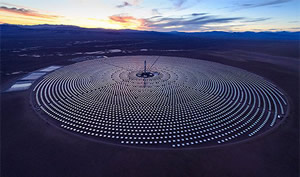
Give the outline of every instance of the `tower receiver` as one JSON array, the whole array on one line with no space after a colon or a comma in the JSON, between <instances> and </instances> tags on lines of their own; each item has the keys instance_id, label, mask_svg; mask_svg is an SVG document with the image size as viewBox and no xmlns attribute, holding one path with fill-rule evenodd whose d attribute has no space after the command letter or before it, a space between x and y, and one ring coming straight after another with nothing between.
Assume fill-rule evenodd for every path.
<instances>
[{"instance_id":1,"label":"tower receiver","mask_svg":"<svg viewBox=\"0 0 300 177\"><path fill-rule=\"evenodd\" d=\"M148 71L147 70L147 63L145 59L144 64L144 70L140 72L139 71L136 75L137 77L146 78L153 77L154 75L152 72Z\"/></svg>"}]
</instances>

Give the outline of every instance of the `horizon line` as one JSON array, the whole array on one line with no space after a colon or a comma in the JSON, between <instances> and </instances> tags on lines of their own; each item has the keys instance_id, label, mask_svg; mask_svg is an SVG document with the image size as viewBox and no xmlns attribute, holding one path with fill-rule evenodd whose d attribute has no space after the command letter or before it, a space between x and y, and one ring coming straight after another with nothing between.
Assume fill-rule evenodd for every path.
<instances>
[{"instance_id":1,"label":"horizon line","mask_svg":"<svg viewBox=\"0 0 300 177\"><path fill-rule=\"evenodd\" d=\"M24 25L25 24L20 24L4 23L0 23L0 25L7 25L22 26L26 27L27 26L40 26L44 25L53 26L66 26L77 27L83 29L99 29L117 31L122 31L126 30L144 32L149 32L168 33L200 33L213 32L217 32L236 33L244 33L248 32L259 33L267 32L272 33L286 32L291 33L299 33L300 31L286 31L288 30L274 31L271 30L267 31L248 31L250 30L244 31L231 31L217 30L199 31L193 31L195 32L187 31L162 31L146 30L132 29L128 28L120 29L107 28L95 27L87 27L76 25L58 24L50 24L46 23L38 24L31 24L33 25L28 24Z\"/></svg>"}]
</instances>

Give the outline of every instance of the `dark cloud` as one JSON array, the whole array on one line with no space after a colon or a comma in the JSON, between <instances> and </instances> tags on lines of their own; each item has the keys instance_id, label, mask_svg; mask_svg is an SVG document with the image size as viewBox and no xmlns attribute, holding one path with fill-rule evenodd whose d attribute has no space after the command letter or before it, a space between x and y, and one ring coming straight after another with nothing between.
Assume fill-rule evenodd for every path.
<instances>
[{"instance_id":1,"label":"dark cloud","mask_svg":"<svg viewBox=\"0 0 300 177\"><path fill-rule=\"evenodd\" d=\"M289 23L299 23L300 21L300 20L297 20L293 21L289 21Z\"/></svg>"},{"instance_id":2,"label":"dark cloud","mask_svg":"<svg viewBox=\"0 0 300 177\"><path fill-rule=\"evenodd\" d=\"M174 6L177 8L181 8L184 3L188 1L186 0L170 0L172 1Z\"/></svg>"},{"instance_id":3,"label":"dark cloud","mask_svg":"<svg viewBox=\"0 0 300 177\"><path fill-rule=\"evenodd\" d=\"M0 9L3 10L12 12L25 13L31 13L35 12L29 9L19 8L14 8L16 7L9 8L5 6L1 6Z\"/></svg>"},{"instance_id":4,"label":"dark cloud","mask_svg":"<svg viewBox=\"0 0 300 177\"><path fill-rule=\"evenodd\" d=\"M161 15L161 14L158 9L152 9L152 15Z\"/></svg>"},{"instance_id":5,"label":"dark cloud","mask_svg":"<svg viewBox=\"0 0 300 177\"><path fill-rule=\"evenodd\" d=\"M295 29L300 30L300 27L293 27L291 28L288 29Z\"/></svg>"},{"instance_id":6,"label":"dark cloud","mask_svg":"<svg viewBox=\"0 0 300 177\"><path fill-rule=\"evenodd\" d=\"M0 11L5 12L7 12L21 15L34 17L43 18L57 18L61 16L49 15L45 14L41 14L35 11L30 9L18 8L12 7L10 8L5 6L1 6L0 9Z\"/></svg>"},{"instance_id":7,"label":"dark cloud","mask_svg":"<svg viewBox=\"0 0 300 177\"><path fill-rule=\"evenodd\" d=\"M258 3L249 3L241 4L240 7L245 8L251 8L258 7L267 6L281 4L286 3L291 1L293 0L270 0L270 1Z\"/></svg>"},{"instance_id":8,"label":"dark cloud","mask_svg":"<svg viewBox=\"0 0 300 177\"><path fill-rule=\"evenodd\" d=\"M121 8L129 6L130 6L132 5L128 2L124 1L123 4L115 6L118 8Z\"/></svg>"},{"instance_id":9,"label":"dark cloud","mask_svg":"<svg viewBox=\"0 0 300 177\"><path fill-rule=\"evenodd\" d=\"M203 0L169 0L173 5L173 7L169 8L170 9L174 9L175 6L176 11L177 10L182 10L187 9L193 7L197 4L201 2Z\"/></svg>"},{"instance_id":10,"label":"dark cloud","mask_svg":"<svg viewBox=\"0 0 300 177\"><path fill-rule=\"evenodd\" d=\"M148 19L148 23L149 27L154 28L166 28L174 26L179 26L193 28L197 28L204 25L211 24L228 23L234 21L242 20L245 18L241 17L224 18L213 16L207 15L199 17L197 15L195 19L195 17L177 18L164 18L152 19Z\"/></svg>"},{"instance_id":11,"label":"dark cloud","mask_svg":"<svg viewBox=\"0 0 300 177\"><path fill-rule=\"evenodd\" d=\"M243 22L259 22L269 20L272 18L255 18L257 19L252 19L246 20Z\"/></svg>"},{"instance_id":12,"label":"dark cloud","mask_svg":"<svg viewBox=\"0 0 300 177\"><path fill-rule=\"evenodd\" d=\"M160 15L156 15L149 18L140 19L130 16L126 16L118 15L110 16L110 20L120 23L124 24L128 23L129 24L138 24L140 27L140 29L145 29L157 31L196 31L219 30L230 30L233 28L237 29L241 26L250 25L248 24L252 22L256 22L265 21L272 18L256 18L234 17L227 17L217 16L206 13L194 13L176 17L165 17Z\"/></svg>"},{"instance_id":13,"label":"dark cloud","mask_svg":"<svg viewBox=\"0 0 300 177\"><path fill-rule=\"evenodd\" d=\"M157 16L153 16L149 18L147 19L149 19L162 18L164 16L158 15Z\"/></svg>"},{"instance_id":14,"label":"dark cloud","mask_svg":"<svg viewBox=\"0 0 300 177\"><path fill-rule=\"evenodd\" d=\"M194 16L200 16L208 14L206 13L194 13L190 15Z\"/></svg>"}]
</instances>

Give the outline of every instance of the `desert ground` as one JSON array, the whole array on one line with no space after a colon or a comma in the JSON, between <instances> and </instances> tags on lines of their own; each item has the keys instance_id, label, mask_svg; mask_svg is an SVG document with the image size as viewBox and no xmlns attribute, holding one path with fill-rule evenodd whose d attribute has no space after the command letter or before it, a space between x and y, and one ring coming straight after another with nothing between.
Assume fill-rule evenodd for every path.
<instances>
[{"instance_id":1,"label":"desert ground","mask_svg":"<svg viewBox=\"0 0 300 177\"><path fill-rule=\"evenodd\" d=\"M101 33L85 32L79 33L64 31L53 32L45 31L32 32L13 33L7 32L2 34L1 68L1 177L42 177L90 176L159 177L171 176L186 177L200 176L207 177L250 177L254 176L259 177L271 176L276 177L299 177L299 44L299 40L225 39L202 38L155 33L145 34ZM15 92L3 92L8 88L19 78L35 70L52 65L69 65L77 61L79 57L94 56L124 56L127 55L148 55L179 56L216 62L240 68L267 78L287 93L290 105L289 115L280 126L261 136L243 142L210 148L188 149L149 149L123 146L104 143L83 138L51 125L39 117L33 109L30 100L31 88L25 91Z\"/></svg>"}]
</instances>

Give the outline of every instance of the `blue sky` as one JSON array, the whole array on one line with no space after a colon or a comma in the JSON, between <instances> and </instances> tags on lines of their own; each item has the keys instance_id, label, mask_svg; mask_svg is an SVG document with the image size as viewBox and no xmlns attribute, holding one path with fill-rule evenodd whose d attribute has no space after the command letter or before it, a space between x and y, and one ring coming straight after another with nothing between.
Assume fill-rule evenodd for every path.
<instances>
[{"instance_id":1,"label":"blue sky","mask_svg":"<svg viewBox=\"0 0 300 177\"><path fill-rule=\"evenodd\" d=\"M53 0L49 1L31 0L11 0L7 1L0 1L0 23L31 25L38 24L57 24L74 25L84 27L97 28L124 29L131 29L161 31L183 31L187 32L214 31L300 31L300 22L299 18L300 1L296 0L124 0Z\"/></svg>"}]
</instances>

